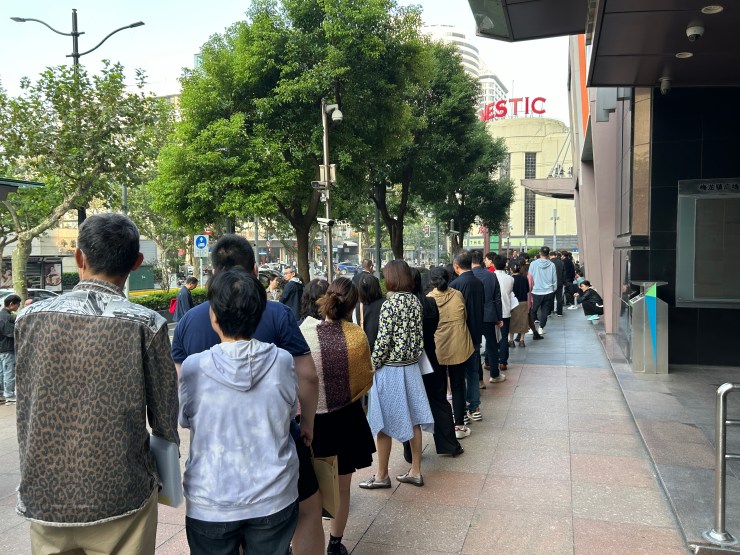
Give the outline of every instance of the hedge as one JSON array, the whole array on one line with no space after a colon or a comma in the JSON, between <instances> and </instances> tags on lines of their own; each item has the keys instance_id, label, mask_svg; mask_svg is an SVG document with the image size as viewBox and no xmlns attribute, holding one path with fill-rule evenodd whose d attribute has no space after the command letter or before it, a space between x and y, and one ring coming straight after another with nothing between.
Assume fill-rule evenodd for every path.
<instances>
[{"instance_id":1,"label":"hedge","mask_svg":"<svg viewBox=\"0 0 740 555\"><path fill-rule=\"evenodd\" d=\"M74 288L79 282L79 274L76 272L62 272L62 286L64 291L70 290Z\"/></svg>"},{"instance_id":2,"label":"hedge","mask_svg":"<svg viewBox=\"0 0 740 555\"><path fill-rule=\"evenodd\" d=\"M171 299L176 298L179 291L174 292L162 292L130 298L131 302L138 304L156 311L164 311L169 309ZM206 287L197 287L191 291L194 305L200 304L206 300Z\"/></svg>"}]
</instances>

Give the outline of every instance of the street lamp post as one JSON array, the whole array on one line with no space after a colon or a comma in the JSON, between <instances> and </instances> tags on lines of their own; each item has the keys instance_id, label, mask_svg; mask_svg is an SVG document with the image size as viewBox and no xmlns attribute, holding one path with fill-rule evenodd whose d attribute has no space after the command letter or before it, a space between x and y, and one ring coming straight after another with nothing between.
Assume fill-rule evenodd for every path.
<instances>
[{"instance_id":1,"label":"street lamp post","mask_svg":"<svg viewBox=\"0 0 740 555\"><path fill-rule=\"evenodd\" d=\"M550 218L553 222L553 251L557 250L557 220L558 222L559 218L557 215L557 209L553 209L553 216L554 217Z\"/></svg>"},{"instance_id":2,"label":"street lamp post","mask_svg":"<svg viewBox=\"0 0 740 555\"><path fill-rule=\"evenodd\" d=\"M330 189L335 180L333 168L329 163L329 117L331 114L332 122L339 123L343 120L343 116L337 103L328 105L325 98L321 99L321 109L323 132L323 166L321 170L321 175L320 184L322 192L322 196L325 203L325 221L323 226L326 234L326 273L328 281L330 282L334 279L332 235L333 222L331 219L331 212Z\"/></svg>"},{"instance_id":3,"label":"street lamp post","mask_svg":"<svg viewBox=\"0 0 740 555\"><path fill-rule=\"evenodd\" d=\"M73 8L72 13L72 31L68 33L61 32L51 26L47 23L41 20L33 18L11 17L11 20L22 23L31 21L40 23L59 35L67 36L71 36L73 40L73 48L72 53L65 56L73 58L73 65L76 69L79 64L79 58L94 51L98 48L109 38L113 35L123 30L136 27L143 26L144 22L140 21L118 28L111 32L100 41L95 47L83 52L79 52L78 37L85 33L78 31L77 10Z\"/></svg>"},{"instance_id":4,"label":"street lamp post","mask_svg":"<svg viewBox=\"0 0 740 555\"><path fill-rule=\"evenodd\" d=\"M79 52L79 36L85 33L78 30L77 10L72 8L72 31L69 33L61 32L42 20L34 18L11 17L10 19L16 22L22 23L27 22L35 22L40 23L59 35L72 37L72 53L65 56L73 58L73 66L76 75L79 64L79 58L96 50L113 35L123 30L142 26L146 24L140 21L118 28L108 34L94 47L84 52ZM84 213L85 207L78 209L78 224L85 220ZM125 184L123 186L122 195L125 199L126 194ZM123 207L125 213L126 211L125 200L123 202Z\"/></svg>"}]
</instances>

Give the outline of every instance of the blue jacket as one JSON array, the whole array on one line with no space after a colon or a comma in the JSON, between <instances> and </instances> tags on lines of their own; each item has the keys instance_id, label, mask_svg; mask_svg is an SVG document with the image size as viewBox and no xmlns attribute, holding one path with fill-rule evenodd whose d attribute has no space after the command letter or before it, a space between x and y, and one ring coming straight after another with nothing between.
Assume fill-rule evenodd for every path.
<instances>
[{"instance_id":1,"label":"blue jacket","mask_svg":"<svg viewBox=\"0 0 740 555\"><path fill-rule=\"evenodd\" d=\"M499 281L494 273L489 271L481 266L477 266L472 269L473 274L483 283L485 300L484 303L484 323L495 323L501 321L503 312L502 307L501 291Z\"/></svg>"},{"instance_id":2,"label":"blue jacket","mask_svg":"<svg viewBox=\"0 0 740 555\"><path fill-rule=\"evenodd\" d=\"M193 308L193 304L191 292L183 285L177 296L177 300L173 320L177 322L191 309Z\"/></svg>"}]
</instances>

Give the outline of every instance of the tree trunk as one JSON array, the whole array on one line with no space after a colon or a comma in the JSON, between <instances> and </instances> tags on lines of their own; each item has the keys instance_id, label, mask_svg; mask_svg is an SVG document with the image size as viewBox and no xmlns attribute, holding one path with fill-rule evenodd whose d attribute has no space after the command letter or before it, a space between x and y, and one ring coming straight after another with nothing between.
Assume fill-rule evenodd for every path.
<instances>
[{"instance_id":1,"label":"tree trunk","mask_svg":"<svg viewBox=\"0 0 740 555\"><path fill-rule=\"evenodd\" d=\"M309 253L309 246L310 242L309 238L310 230L310 225L308 226L302 226L295 229L297 244L297 268L298 274L304 283L310 282L309 261L308 257Z\"/></svg>"},{"instance_id":2,"label":"tree trunk","mask_svg":"<svg viewBox=\"0 0 740 555\"><path fill-rule=\"evenodd\" d=\"M33 238L24 233L18 234L18 239L16 247L12 254L12 276L15 293L21 296L21 307L28 296L27 285L27 277L26 273L27 267L27 262L31 252Z\"/></svg>"},{"instance_id":3,"label":"tree trunk","mask_svg":"<svg viewBox=\"0 0 740 555\"><path fill-rule=\"evenodd\" d=\"M391 248L395 258L398 259L403 259L404 250L403 237L403 219L399 214L399 218L388 224L390 235Z\"/></svg>"}]
</instances>

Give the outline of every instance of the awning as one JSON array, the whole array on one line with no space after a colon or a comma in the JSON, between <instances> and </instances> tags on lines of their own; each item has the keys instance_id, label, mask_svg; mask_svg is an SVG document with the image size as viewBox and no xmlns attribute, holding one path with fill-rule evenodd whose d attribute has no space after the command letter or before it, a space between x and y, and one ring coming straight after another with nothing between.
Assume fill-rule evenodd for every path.
<instances>
[{"instance_id":1,"label":"awning","mask_svg":"<svg viewBox=\"0 0 740 555\"><path fill-rule=\"evenodd\" d=\"M0 200L6 200L8 195L14 192L19 188L26 188L43 187L42 183L37 182L0 177Z\"/></svg>"},{"instance_id":2,"label":"awning","mask_svg":"<svg viewBox=\"0 0 740 555\"><path fill-rule=\"evenodd\" d=\"M553 177L541 179L525 179L521 180L522 186L540 195L558 199L573 199L576 186L576 177L568 176L570 177Z\"/></svg>"}]
</instances>

